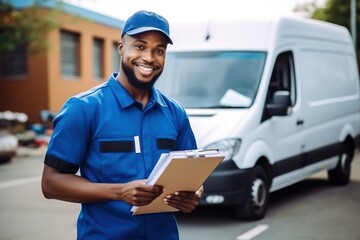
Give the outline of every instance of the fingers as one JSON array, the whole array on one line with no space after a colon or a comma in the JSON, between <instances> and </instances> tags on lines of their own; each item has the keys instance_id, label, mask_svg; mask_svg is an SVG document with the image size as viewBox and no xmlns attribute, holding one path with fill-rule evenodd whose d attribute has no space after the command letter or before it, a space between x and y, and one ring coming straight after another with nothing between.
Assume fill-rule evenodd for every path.
<instances>
[{"instance_id":1,"label":"fingers","mask_svg":"<svg viewBox=\"0 0 360 240\"><path fill-rule=\"evenodd\" d=\"M123 194L123 199L127 202L132 205L139 206L147 205L148 204L156 198L163 192L163 188L159 186L152 186L148 185L143 181L135 181L130 183L129 183L125 186Z\"/></svg>"},{"instance_id":2,"label":"fingers","mask_svg":"<svg viewBox=\"0 0 360 240\"><path fill-rule=\"evenodd\" d=\"M146 186L142 187L134 189L132 199L135 205L140 206L149 204L152 201L160 195L163 191L161 187L153 186Z\"/></svg>"},{"instance_id":3,"label":"fingers","mask_svg":"<svg viewBox=\"0 0 360 240\"><path fill-rule=\"evenodd\" d=\"M152 201L162 193L160 192L138 191L134 191L133 196L132 194L132 199L133 205L140 206L149 204Z\"/></svg>"},{"instance_id":4,"label":"fingers","mask_svg":"<svg viewBox=\"0 0 360 240\"><path fill-rule=\"evenodd\" d=\"M176 208L185 213L189 213L193 211L198 205L199 204L200 198L199 194L192 192L175 192L174 194L168 195L164 198L164 202L169 205Z\"/></svg>"}]
</instances>

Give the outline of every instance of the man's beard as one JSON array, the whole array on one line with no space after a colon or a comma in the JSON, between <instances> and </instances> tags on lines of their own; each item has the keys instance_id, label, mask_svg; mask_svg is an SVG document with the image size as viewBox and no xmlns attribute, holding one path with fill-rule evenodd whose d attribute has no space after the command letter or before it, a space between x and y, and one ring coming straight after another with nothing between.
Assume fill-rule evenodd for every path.
<instances>
[{"instance_id":1,"label":"man's beard","mask_svg":"<svg viewBox=\"0 0 360 240\"><path fill-rule=\"evenodd\" d=\"M162 70L156 75L152 78L150 82L144 82L139 80L135 75L133 70L125 65L124 61L122 59L121 64L121 68L124 73L126 76L131 86L132 86L137 89L142 90L151 90L156 81L161 74L162 72Z\"/></svg>"}]
</instances>

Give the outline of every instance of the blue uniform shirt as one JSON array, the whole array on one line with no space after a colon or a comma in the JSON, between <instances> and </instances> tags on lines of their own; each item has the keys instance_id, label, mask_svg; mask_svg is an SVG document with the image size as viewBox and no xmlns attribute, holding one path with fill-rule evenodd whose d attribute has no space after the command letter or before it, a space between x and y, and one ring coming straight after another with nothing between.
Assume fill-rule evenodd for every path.
<instances>
[{"instance_id":1,"label":"blue uniform shirt","mask_svg":"<svg viewBox=\"0 0 360 240\"><path fill-rule=\"evenodd\" d=\"M115 72L107 82L71 98L67 101L54 121L54 131L48 147L45 159L46 164L63 172L75 174L80 169L81 176L92 182L101 183L125 183L138 179L146 179L155 165L161 153L177 150L196 149L196 142L184 109L179 103L166 97L156 89L152 88L150 100L143 110L141 104L135 101L115 78ZM94 240L103 239L129 240L146 239L179 239L176 221L172 213L164 213L133 216L130 211L131 205L121 201L107 201L103 202L83 204L78 219L78 239Z\"/></svg>"}]
</instances>

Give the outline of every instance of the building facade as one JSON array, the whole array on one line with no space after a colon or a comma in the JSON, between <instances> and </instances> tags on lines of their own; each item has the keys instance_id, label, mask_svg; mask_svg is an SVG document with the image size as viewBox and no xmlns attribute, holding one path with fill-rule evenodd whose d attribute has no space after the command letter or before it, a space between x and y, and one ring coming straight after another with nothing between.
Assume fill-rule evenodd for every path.
<instances>
[{"instance_id":1,"label":"building facade","mask_svg":"<svg viewBox=\"0 0 360 240\"><path fill-rule=\"evenodd\" d=\"M0 62L0 111L7 111L22 112L28 115L30 123L41 122L40 111L47 110L57 113L66 100L71 96L106 81L112 72L118 71L119 65L118 42L120 38L123 21L109 17L84 9L69 4L63 3L61 7L61 13L57 15L60 27L47 34L46 39L50 46L48 50L35 54L31 54L26 46L20 46L13 51L2 55ZM17 8L26 8L35 1L13 1ZM43 10L48 11L52 6L49 2L55 4L56 1L48 1Z\"/></svg>"}]
</instances>

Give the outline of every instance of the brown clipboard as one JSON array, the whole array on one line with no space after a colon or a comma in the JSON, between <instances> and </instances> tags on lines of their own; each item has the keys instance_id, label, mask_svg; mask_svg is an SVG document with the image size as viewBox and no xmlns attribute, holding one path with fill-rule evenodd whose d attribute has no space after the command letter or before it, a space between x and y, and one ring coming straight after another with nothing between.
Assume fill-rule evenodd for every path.
<instances>
[{"instance_id":1,"label":"brown clipboard","mask_svg":"<svg viewBox=\"0 0 360 240\"><path fill-rule=\"evenodd\" d=\"M179 191L190 191L194 192L198 190L209 176L221 162L224 158L224 155L220 154L218 150L187 150L185 151L176 151L162 156L159 160L159 164L163 164L163 166L157 167L156 165L148 180L148 184L163 186L164 188L164 192L148 205L142 206L135 206L131 208L132 215L166 212L174 212L179 210L166 204L163 199L169 194Z\"/></svg>"}]
</instances>

